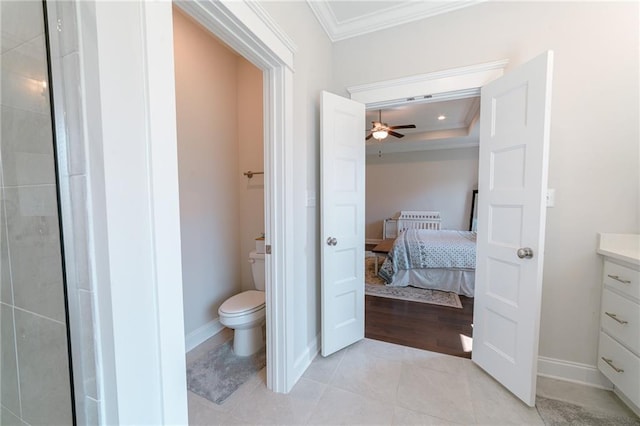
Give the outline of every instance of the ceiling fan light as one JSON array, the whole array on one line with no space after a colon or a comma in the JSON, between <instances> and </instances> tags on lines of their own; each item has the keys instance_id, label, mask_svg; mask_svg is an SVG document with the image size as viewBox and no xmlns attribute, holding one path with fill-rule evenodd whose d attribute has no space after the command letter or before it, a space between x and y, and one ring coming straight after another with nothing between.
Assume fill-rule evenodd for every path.
<instances>
[{"instance_id":1,"label":"ceiling fan light","mask_svg":"<svg viewBox=\"0 0 640 426\"><path fill-rule=\"evenodd\" d=\"M372 133L373 137L378 140L382 140L386 138L388 136L388 132L386 130L382 129L383 130L377 130Z\"/></svg>"}]
</instances>

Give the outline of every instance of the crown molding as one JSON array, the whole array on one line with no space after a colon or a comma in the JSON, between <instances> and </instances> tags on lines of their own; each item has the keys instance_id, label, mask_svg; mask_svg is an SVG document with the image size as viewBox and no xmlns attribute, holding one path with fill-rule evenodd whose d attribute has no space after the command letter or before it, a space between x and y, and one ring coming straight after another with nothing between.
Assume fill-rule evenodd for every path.
<instances>
[{"instance_id":1,"label":"crown molding","mask_svg":"<svg viewBox=\"0 0 640 426\"><path fill-rule=\"evenodd\" d=\"M390 7L339 22L329 4L331 0L306 0L309 6L332 42L338 41L366 34L449 12L477 4L485 0L427 1L404 1Z\"/></svg>"}]
</instances>

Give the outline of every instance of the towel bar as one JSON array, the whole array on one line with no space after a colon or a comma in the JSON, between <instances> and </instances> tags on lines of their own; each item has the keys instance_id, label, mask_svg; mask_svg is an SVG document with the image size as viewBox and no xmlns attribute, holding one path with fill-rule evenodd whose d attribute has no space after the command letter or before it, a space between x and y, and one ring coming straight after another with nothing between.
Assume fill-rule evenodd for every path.
<instances>
[{"instance_id":1,"label":"towel bar","mask_svg":"<svg viewBox=\"0 0 640 426\"><path fill-rule=\"evenodd\" d=\"M250 180L254 175L260 174L264 174L264 172L258 172L248 171L243 173L243 175L247 176Z\"/></svg>"}]
</instances>

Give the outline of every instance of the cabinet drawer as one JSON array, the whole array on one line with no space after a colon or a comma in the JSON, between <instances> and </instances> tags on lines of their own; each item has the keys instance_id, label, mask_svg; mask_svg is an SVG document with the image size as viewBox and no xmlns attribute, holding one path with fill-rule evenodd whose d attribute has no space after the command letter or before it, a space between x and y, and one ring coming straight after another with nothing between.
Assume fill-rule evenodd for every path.
<instances>
[{"instance_id":1,"label":"cabinet drawer","mask_svg":"<svg viewBox=\"0 0 640 426\"><path fill-rule=\"evenodd\" d=\"M602 328L610 335L625 345L635 353L640 355L640 305L613 292L605 288L603 292L602 305L602 315L601 320Z\"/></svg>"},{"instance_id":2,"label":"cabinet drawer","mask_svg":"<svg viewBox=\"0 0 640 426\"><path fill-rule=\"evenodd\" d=\"M604 283L608 286L616 289L621 292L634 298L640 301L640 271L605 260L604 265Z\"/></svg>"},{"instance_id":3,"label":"cabinet drawer","mask_svg":"<svg viewBox=\"0 0 640 426\"><path fill-rule=\"evenodd\" d=\"M628 398L636 405L640 405L640 358L636 356L616 342L604 332L600 332L600 338L598 356L598 368ZM610 365L603 359L607 359L612 365ZM624 371L616 371L616 368Z\"/></svg>"}]
</instances>

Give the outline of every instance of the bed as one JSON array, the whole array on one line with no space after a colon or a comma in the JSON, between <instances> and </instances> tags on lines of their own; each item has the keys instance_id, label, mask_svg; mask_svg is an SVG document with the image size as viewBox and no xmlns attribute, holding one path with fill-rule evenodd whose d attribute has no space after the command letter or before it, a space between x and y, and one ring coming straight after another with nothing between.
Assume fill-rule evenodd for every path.
<instances>
[{"instance_id":1,"label":"bed","mask_svg":"<svg viewBox=\"0 0 640 426\"><path fill-rule=\"evenodd\" d=\"M453 292L470 297L474 296L476 258L476 233L471 231L425 229L424 225L413 226L405 219L405 223L401 229L399 220L399 234L378 273L380 277L384 279L388 286L409 286Z\"/></svg>"}]
</instances>

